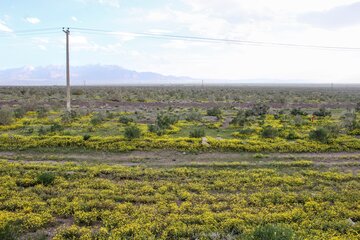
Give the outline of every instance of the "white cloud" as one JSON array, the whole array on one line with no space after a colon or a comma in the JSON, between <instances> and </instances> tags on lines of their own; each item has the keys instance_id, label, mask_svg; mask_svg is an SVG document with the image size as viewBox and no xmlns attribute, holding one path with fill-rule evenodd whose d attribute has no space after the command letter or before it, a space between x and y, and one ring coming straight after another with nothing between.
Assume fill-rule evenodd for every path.
<instances>
[{"instance_id":1,"label":"white cloud","mask_svg":"<svg viewBox=\"0 0 360 240\"><path fill-rule=\"evenodd\" d=\"M72 16L71 19L73 22L78 22L78 19L74 16Z\"/></svg>"},{"instance_id":2,"label":"white cloud","mask_svg":"<svg viewBox=\"0 0 360 240\"><path fill-rule=\"evenodd\" d=\"M47 47L43 45L38 45L39 49L43 50L44 51L48 50L47 49Z\"/></svg>"},{"instance_id":3,"label":"white cloud","mask_svg":"<svg viewBox=\"0 0 360 240\"><path fill-rule=\"evenodd\" d=\"M27 17L24 19L28 22L32 24L37 24L41 22L39 18L33 17Z\"/></svg>"},{"instance_id":4,"label":"white cloud","mask_svg":"<svg viewBox=\"0 0 360 240\"><path fill-rule=\"evenodd\" d=\"M120 0L77 0L83 3L89 4L94 3L105 5L112 7L114 7L119 8L120 6Z\"/></svg>"},{"instance_id":5,"label":"white cloud","mask_svg":"<svg viewBox=\"0 0 360 240\"><path fill-rule=\"evenodd\" d=\"M5 22L1 20L0 21L0 31L5 32L13 32L13 30L7 26Z\"/></svg>"},{"instance_id":6,"label":"white cloud","mask_svg":"<svg viewBox=\"0 0 360 240\"><path fill-rule=\"evenodd\" d=\"M70 49L76 51L89 51L96 52L111 53L115 53L119 52L122 48L123 44L126 40L125 40L120 37L116 43L110 44L106 44L102 45L95 42L82 35L71 35L70 38ZM64 45L65 44L65 40L62 40Z\"/></svg>"}]
</instances>

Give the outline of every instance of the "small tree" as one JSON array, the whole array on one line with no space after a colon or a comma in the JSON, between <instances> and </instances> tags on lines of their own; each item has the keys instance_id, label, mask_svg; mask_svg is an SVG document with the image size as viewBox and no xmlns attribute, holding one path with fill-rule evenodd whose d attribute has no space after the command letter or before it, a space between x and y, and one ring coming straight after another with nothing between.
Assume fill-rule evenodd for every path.
<instances>
[{"instance_id":1,"label":"small tree","mask_svg":"<svg viewBox=\"0 0 360 240\"><path fill-rule=\"evenodd\" d=\"M140 138L141 134L141 129L134 125L131 126L129 126L125 128L125 132L124 134L127 139L132 140L130 139Z\"/></svg>"}]
</instances>

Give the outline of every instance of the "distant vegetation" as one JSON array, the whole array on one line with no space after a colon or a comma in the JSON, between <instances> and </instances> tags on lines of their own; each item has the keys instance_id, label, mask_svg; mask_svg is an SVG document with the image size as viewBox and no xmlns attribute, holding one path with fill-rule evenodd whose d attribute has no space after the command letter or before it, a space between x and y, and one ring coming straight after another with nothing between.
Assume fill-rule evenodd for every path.
<instances>
[{"instance_id":1,"label":"distant vegetation","mask_svg":"<svg viewBox=\"0 0 360 240\"><path fill-rule=\"evenodd\" d=\"M303 89L299 88L229 88L211 87L207 88L169 87L120 87L108 88L104 87L74 88L73 111L69 113L63 110L62 97L64 93L62 88L51 87L25 88L0 88L2 94L0 100L0 149L6 150L17 149L50 149L66 147L107 151L120 151L163 149L185 150L194 152L219 150L223 151L280 152L310 152L360 150L360 121L359 114L360 98L358 92L353 89L343 89L336 91L318 88ZM33 96L35 93L38 98L23 102L23 98ZM204 136L207 141L201 141ZM287 101L282 100L287 96Z\"/></svg>"}]
</instances>

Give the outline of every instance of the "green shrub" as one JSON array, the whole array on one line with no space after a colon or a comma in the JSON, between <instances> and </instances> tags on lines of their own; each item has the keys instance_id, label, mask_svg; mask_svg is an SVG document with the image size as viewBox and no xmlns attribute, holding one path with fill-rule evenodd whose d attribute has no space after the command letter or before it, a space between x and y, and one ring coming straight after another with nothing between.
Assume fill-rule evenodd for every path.
<instances>
[{"instance_id":1,"label":"green shrub","mask_svg":"<svg viewBox=\"0 0 360 240\"><path fill-rule=\"evenodd\" d=\"M63 130L63 126L59 125L61 124L55 123L51 125L50 128L50 132L62 131Z\"/></svg>"},{"instance_id":2,"label":"green shrub","mask_svg":"<svg viewBox=\"0 0 360 240\"><path fill-rule=\"evenodd\" d=\"M290 113L291 115L295 116L299 115L301 116L305 116L308 114L300 108L293 108Z\"/></svg>"},{"instance_id":3,"label":"green shrub","mask_svg":"<svg viewBox=\"0 0 360 240\"><path fill-rule=\"evenodd\" d=\"M287 134L286 139L291 140L295 140L299 138L299 137L296 133L295 131L290 131L288 135Z\"/></svg>"},{"instance_id":4,"label":"green shrub","mask_svg":"<svg viewBox=\"0 0 360 240\"><path fill-rule=\"evenodd\" d=\"M323 127L321 127L315 130L311 131L310 130L309 137L312 140L318 141L323 143L327 143L329 141L330 135L329 131L325 128Z\"/></svg>"},{"instance_id":5,"label":"green shrub","mask_svg":"<svg viewBox=\"0 0 360 240\"><path fill-rule=\"evenodd\" d=\"M0 111L0 125L7 125L11 123L13 119L13 112L8 108L1 108Z\"/></svg>"},{"instance_id":6,"label":"green shrub","mask_svg":"<svg viewBox=\"0 0 360 240\"><path fill-rule=\"evenodd\" d=\"M104 121L105 119L106 118L102 115L104 114L98 113L94 115L93 115L90 121L91 124L94 125L98 125Z\"/></svg>"},{"instance_id":7,"label":"green shrub","mask_svg":"<svg viewBox=\"0 0 360 240\"><path fill-rule=\"evenodd\" d=\"M41 174L37 176L37 182L40 184L42 184L46 186L53 184L53 183L55 179L55 174L50 172L45 172L41 173Z\"/></svg>"},{"instance_id":8,"label":"green shrub","mask_svg":"<svg viewBox=\"0 0 360 240\"><path fill-rule=\"evenodd\" d=\"M256 130L254 129L248 128L243 129L239 130L239 133L242 134L246 135L250 135L256 132Z\"/></svg>"},{"instance_id":9,"label":"green shrub","mask_svg":"<svg viewBox=\"0 0 360 240\"><path fill-rule=\"evenodd\" d=\"M277 137L279 133L277 129L271 126L265 126L261 132L261 136L264 138L273 138Z\"/></svg>"},{"instance_id":10,"label":"green shrub","mask_svg":"<svg viewBox=\"0 0 360 240\"><path fill-rule=\"evenodd\" d=\"M37 115L38 118L42 118L46 117L46 116L48 112L48 110L44 107L38 107L36 111Z\"/></svg>"},{"instance_id":11,"label":"green shrub","mask_svg":"<svg viewBox=\"0 0 360 240\"><path fill-rule=\"evenodd\" d=\"M250 109L246 110L245 114L247 117L250 116L263 116L267 114L270 108L267 104L262 103L258 103L254 105L252 109Z\"/></svg>"},{"instance_id":12,"label":"green shrub","mask_svg":"<svg viewBox=\"0 0 360 240\"><path fill-rule=\"evenodd\" d=\"M193 110L191 111L186 115L185 119L188 121L201 121L202 117L200 113L196 111Z\"/></svg>"},{"instance_id":13,"label":"green shrub","mask_svg":"<svg viewBox=\"0 0 360 240\"><path fill-rule=\"evenodd\" d=\"M128 124L134 121L133 119L126 116L120 116L118 121L123 124Z\"/></svg>"},{"instance_id":14,"label":"green shrub","mask_svg":"<svg viewBox=\"0 0 360 240\"><path fill-rule=\"evenodd\" d=\"M49 131L51 129L44 126L40 126L40 127L37 132L39 133L37 134L41 136L42 135L46 135Z\"/></svg>"},{"instance_id":15,"label":"green shrub","mask_svg":"<svg viewBox=\"0 0 360 240\"><path fill-rule=\"evenodd\" d=\"M14 114L15 118L20 118L25 117L23 116L27 113L26 112L25 108L21 107L19 107L14 110Z\"/></svg>"},{"instance_id":16,"label":"green shrub","mask_svg":"<svg viewBox=\"0 0 360 240\"><path fill-rule=\"evenodd\" d=\"M19 239L19 237L20 223L12 221L10 221L6 223L1 225L0 228L0 239L3 240L15 240Z\"/></svg>"},{"instance_id":17,"label":"green shrub","mask_svg":"<svg viewBox=\"0 0 360 240\"><path fill-rule=\"evenodd\" d=\"M140 138L141 134L141 132L140 128L137 128L139 127L132 125L134 126L129 126L125 128L124 136L128 139L131 139Z\"/></svg>"},{"instance_id":18,"label":"green shrub","mask_svg":"<svg viewBox=\"0 0 360 240\"><path fill-rule=\"evenodd\" d=\"M61 116L61 121L64 123L70 123L77 117L77 113L74 111L65 111Z\"/></svg>"},{"instance_id":19,"label":"green shrub","mask_svg":"<svg viewBox=\"0 0 360 240\"><path fill-rule=\"evenodd\" d=\"M191 130L189 134L189 137L194 138L198 138L205 137L206 133L205 135L205 130L202 128L196 128L192 130Z\"/></svg>"},{"instance_id":20,"label":"green shrub","mask_svg":"<svg viewBox=\"0 0 360 240\"><path fill-rule=\"evenodd\" d=\"M212 108L207 110L207 115L210 116L214 116L219 118L220 116L221 118L222 112L219 107L214 107Z\"/></svg>"},{"instance_id":21,"label":"green shrub","mask_svg":"<svg viewBox=\"0 0 360 240\"><path fill-rule=\"evenodd\" d=\"M83 135L83 140L86 141L90 139L91 137L92 136L88 134L84 134L86 135Z\"/></svg>"},{"instance_id":22,"label":"green shrub","mask_svg":"<svg viewBox=\"0 0 360 240\"><path fill-rule=\"evenodd\" d=\"M355 107L355 111L358 112L360 112L360 102L358 102Z\"/></svg>"},{"instance_id":23,"label":"green shrub","mask_svg":"<svg viewBox=\"0 0 360 240\"><path fill-rule=\"evenodd\" d=\"M279 225L274 225L268 224L261 226L257 227L253 233L252 239L255 240L291 240L295 239L295 235L292 229Z\"/></svg>"},{"instance_id":24,"label":"green shrub","mask_svg":"<svg viewBox=\"0 0 360 240\"><path fill-rule=\"evenodd\" d=\"M174 124L179 120L178 116L177 116L173 114L160 114L158 115L157 116L156 122L155 124L161 129L166 129L170 127L170 126Z\"/></svg>"},{"instance_id":25,"label":"green shrub","mask_svg":"<svg viewBox=\"0 0 360 240\"><path fill-rule=\"evenodd\" d=\"M245 111L242 110L238 111L238 112L236 116L236 117L229 123L237 126L241 126L242 127L248 122Z\"/></svg>"},{"instance_id":26,"label":"green shrub","mask_svg":"<svg viewBox=\"0 0 360 240\"><path fill-rule=\"evenodd\" d=\"M326 109L325 107L321 107L319 110L314 112L313 115L315 116L322 117L331 116L331 112Z\"/></svg>"}]
</instances>

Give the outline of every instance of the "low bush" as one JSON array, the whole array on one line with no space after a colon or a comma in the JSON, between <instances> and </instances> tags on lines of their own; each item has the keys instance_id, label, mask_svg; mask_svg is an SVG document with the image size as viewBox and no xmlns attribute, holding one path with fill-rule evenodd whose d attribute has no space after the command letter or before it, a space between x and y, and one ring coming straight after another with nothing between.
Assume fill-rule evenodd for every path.
<instances>
[{"instance_id":1,"label":"low bush","mask_svg":"<svg viewBox=\"0 0 360 240\"><path fill-rule=\"evenodd\" d=\"M98 114L93 115L91 119L90 118L90 123L93 125L98 125L104 121L105 119L104 115L100 113L96 113Z\"/></svg>"},{"instance_id":2,"label":"low bush","mask_svg":"<svg viewBox=\"0 0 360 240\"><path fill-rule=\"evenodd\" d=\"M279 133L277 129L271 126L265 126L261 132L261 136L264 138L273 138L277 137Z\"/></svg>"},{"instance_id":3,"label":"low bush","mask_svg":"<svg viewBox=\"0 0 360 240\"><path fill-rule=\"evenodd\" d=\"M193 110L188 113L187 114L185 118L188 121L199 121L203 118L202 117L201 113L200 113L196 111Z\"/></svg>"},{"instance_id":4,"label":"low bush","mask_svg":"<svg viewBox=\"0 0 360 240\"><path fill-rule=\"evenodd\" d=\"M76 112L72 110L73 111L68 112L70 111L65 111L61 116L61 120L62 122L67 124L70 123L76 119L77 115L77 113Z\"/></svg>"},{"instance_id":5,"label":"low bush","mask_svg":"<svg viewBox=\"0 0 360 240\"><path fill-rule=\"evenodd\" d=\"M24 116L26 113L26 109L22 107L19 107L14 110L14 114L15 118L20 118L24 117Z\"/></svg>"},{"instance_id":6,"label":"low bush","mask_svg":"<svg viewBox=\"0 0 360 240\"><path fill-rule=\"evenodd\" d=\"M0 125L7 125L11 124L11 123L13 120L13 113L10 109L6 107L7 108L1 108L0 111Z\"/></svg>"},{"instance_id":7,"label":"low bush","mask_svg":"<svg viewBox=\"0 0 360 240\"><path fill-rule=\"evenodd\" d=\"M42 118L46 117L48 112L47 108L43 107L38 107L36 111L37 115L38 118Z\"/></svg>"},{"instance_id":8,"label":"low bush","mask_svg":"<svg viewBox=\"0 0 360 240\"><path fill-rule=\"evenodd\" d=\"M293 108L290 113L291 115L295 116L299 115L301 116L305 116L308 114L300 108Z\"/></svg>"},{"instance_id":9,"label":"low bush","mask_svg":"<svg viewBox=\"0 0 360 240\"><path fill-rule=\"evenodd\" d=\"M128 124L134 121L132 118L125 116L120 116L118 121L123 124Z\"/></svg>"},{"instance_id":10,"label":"low bush","mask_svg":"<svg viewBox=\"0 0 360 240\"><path fill-rule=\"evenodd\" d=\"M128 139L131 140L131 139L140 138L141 134L141 129L134 125L133 126L129 126L125 128L124 136Z\"/></svg>"},{"instance_id":11,"label":"low bush","mask_svg":"<svg viewBox=\"0 0 360 240\"><path fill-rule=\"evenodd\" d=\"M241 110L239 112L238 110L236 117L232 119L233 120L229 123L237 126L239 126L243 127L248 121L248 119L247 119L245 111Z\"/></svg>"},{"instance_id":12,"label":"low bush","mask_svg":"<svg viewBox=\"0 0 360 240\"><path fill-rule=\"evenodd\" d=\"M91 137L92 136L88 134L84 134L86 135L83 135L83 140L86 141L90 139Z\"/></svg>"},{"instance_id":13,"label":"low bush","mask_svg":"<svg viewBox=\"0 0 360 240\"><path fill-rule=\"evenodd\" d=\"M285 227L281 225L274 225L269 224L261 226L260 226L256 228L251 239L256 240L293 240L295 239L295 235L292 229Z\"/></svg>"},{"instance_id":14,"label":"low bush","mask_svg":"<svg viewBox=\"0 0 360 240\"><path fill-rule=\"evenodd\" d=\"M326 109L327 108L322 107L317 111L313 112L313 115L319 117L324 117L331 116L331 112Z\"/></svg>"},{"instance_id":15,"label":"low bush","mask_svg":"<svg viewBox=\"0 0 360 240\"><path fill-rule=\"evenodd\" d=\"M222 112L219 107L214 107L212 108L207 110L207 115L210 116L214 116L219 118L220 116L221 118Z\"/></svg>"},{"instance_id":16,"label":"low bush","mask_svg":"<svg viewBox=\"0 0 360 240\"><path fill-rule=\"evenodd\" d=\"M205 135L205 130L202 128L196 128L192 130L191 130L189 134L189 137L192 138L198 138L205 137L206 133Z\"/></svg>"},{"instance_id":17,"label":"low bush","mask_svg":"<svg viewBox=\"0 0 360 240\"><path fill-rule=\"evenodd\" d=\"M4 224L0 225L0 239L3 240L15 240L19 239L19 234L20 226L19 222L9 221Z\"/></svg>"},{"instance_id":18,"label":"low bush","mask_svg":"<svg viewBox=\"0 0 360 240\"><path fill-rule=\"evenodd\" d=\"M323 143L327 143L328 142L330 138L330 134L328 130L326 128L322 127L319 128L315 130L311 131L310 130L309 137L312 140L318 141Z\"/></svg>"},{"instance_id":19,"label":"low bush","mask_svg":"<svg viewBox=\"0 0 360 240\"><path fill-rule=\"evenodd\" d=\"M53 183L55 179L55 174L50 172L45 172L41 173L41 174L37 176L37 182L40 184L42 184L46 186L53 184Z\"/></svg>"}]
</instances>

